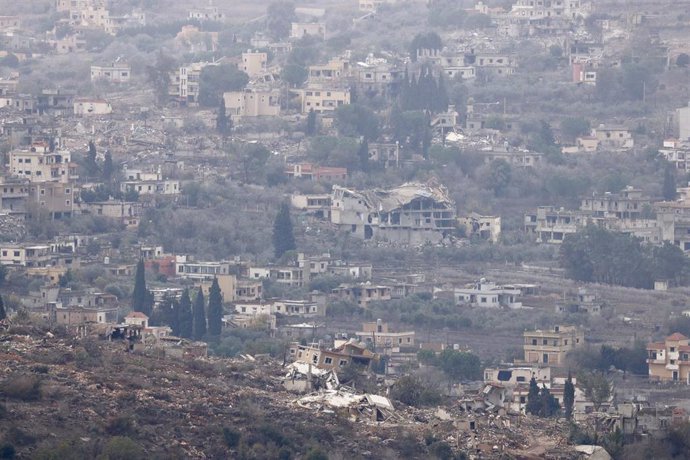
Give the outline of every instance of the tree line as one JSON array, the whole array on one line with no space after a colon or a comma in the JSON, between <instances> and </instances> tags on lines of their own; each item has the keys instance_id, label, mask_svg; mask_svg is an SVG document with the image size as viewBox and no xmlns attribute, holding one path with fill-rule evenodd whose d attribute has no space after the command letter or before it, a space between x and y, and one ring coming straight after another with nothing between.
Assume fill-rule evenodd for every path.
<instances>
[{"instance_id":1,"label":"tree line","mask_svg":"<svg viewBox=\"0 0 690 460\"><path fill-rule=\"evenodd\" d=\"M568 277L580 281L601 283L646 289L652 289L656 280L667 280L677 285L687 284L688 261L680 248L668 242L659 247L646 244L640 239L627 234L610 231L597 225L588 225L575 233L566 236L561 246L559 254L559 262Z\"/></svg>"}]
</instances>

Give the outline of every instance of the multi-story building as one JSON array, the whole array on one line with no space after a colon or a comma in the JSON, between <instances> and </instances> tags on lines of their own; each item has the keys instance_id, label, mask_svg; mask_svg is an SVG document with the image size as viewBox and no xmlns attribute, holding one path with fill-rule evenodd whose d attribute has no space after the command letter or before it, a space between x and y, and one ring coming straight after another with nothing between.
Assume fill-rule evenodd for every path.
<instances>
[{"instance_id":1,"label":"multi-story building","mask_svg":"<svg viewBox=\"0 0 690 460\"><path fill-rule=\"evenodd\" d=\"M294 194L291 197L291 203L292 207L300 210L318 218L330 219L331 197L329 194L312 194L308 195Z\"/></svg>"},{"instance_id":2,"label":"multi-story building","mask_svg":"<svg viewBox=\"0 0 690 460\"><path fill-rule=\"evenodd\" d=\"M308 68L308 84L327 84L331 85L340 83L350 75L351 67L349 57L348 55L341 57L337 57L330 60L325 64L310 65Z\"/></svg>"},{"instance_id":3,"label":"multi-story building","mask_svg":"<svg viewBox=\"0 0 690 460\"><path fill-rule=\"evenodd\" d=\"M110 64L101 66L99 65L91 65L91 81L94 82L101 80L108 81L114 83L128 83L131 79L131 67L129 64L121 62L114 62Z\"/></svg>"},{"instance_id":4,"label":"multi-story building","mask_svg":"<svg viewBox=\"0 0 690 460\"><path fill-rule=\"evenodd\" d=\"M525 214L525 218L524 227L527 232L535 234L538 242L549 243L561 243L564 239L566 235L576 233L578 229L584 227L588 218L587 214L579 211L566 210L563 208L558 209L552 206L542 206L537 208L536 212Z\"/></svg>"},{"instance_id":5,"label":"multi-story building","mask_svg":"<svg viewBox=\"0 0 690 460\"><path fill-rule=\"evenodd\" d=\"M591 136L595 138L598 142L598 149L611 149L622 150L634 148L634 140L631 133L627 128L620 126L611 126L599 125L599 127L592 129Z\"/></svg>"},{"instance_id":6,"label":"multi-story building","mask_svg":"<svg viewBox=\"0 0 690 460\"><path fill-rule=\"evenodd\" d=\"M676 169L683 171L690 171L690 142L683 142L672 139L668 139L663 142L663 147L659 150L659 154L665 158L665 160L673 164Z\"/></svg>"},{"instance_id":7,"label":"multi-story building","mask_svg":"<svg viewBox=\"0 0 690 460\"><path fill-rule=\"evenodd\" d=\"M200 280L210 280L219 275L226 275L230 274L230 262L215 262L193 261L186 256L176 256L176 275L182 278Z\"/></svg>"},{"instance_id":8,"label":"multi-story building","mask_svg":"<svg viewBox=\"0 0 690 460\"><path fill-rule=\"evenodd\" d=\"M9 155L9 172L16 177L25 178L34 183L51 181L68 182L77 179L77 165L71 162L71 153L65 150L61 150L50 152L48 144L37 144L31 147L31 150L11 151Z\"/></svg>"},{"instance_id":9,"label":"multi-story building","mask_svg":"<svg viewBox=\"0 0 690 460\"><path fill-rule=\"evenodd\" d=\"M316 113L322 114L332 112L341 106L350 104L350 92L349 88L344 88L313 84L306 87L308 88L293 90L299 96L301 103L301 110L303 114L307 114L312 110Z\"/></svg>"},{"instance_id":10,"label":"multi-story building","mask_svg":"<svg viewBox=\"0 0 690 460\"><path fill-rule=\"evenodd\" d=\"M267 70L268 56L266 52L254 51L249 50L242 53L240 69L244 72L251 78L264 74Z\"/></svg>"},{"instance_id":11,"label":"multi-story building","mask_svg":"<svg viewBox=\"0 0 690 460\"><path fill-rule=\"evenodd\" d=\"M22 216L26 213L27 204L29 196L29 183L26 179L20 178L8 178L2 177L0 180L0 209L3 213L16 214Z\"/></svg>"},{"instance_id":12,"label":"multi-story building","mask_svg":"<svg viewBox=\"0 0 690 460\"><path fill-rule=\"evenodd\" d=\"M403 79L403 72L383 59L374 58L373 54L369 54L364 62L358 62L354 70L355 72L354 77L357 84L357 88L362 90L365 94L387 96L396 95Z\"/></svg>"},{"instance_id":13,"label":"multi-story building","mask_svg":"<svg viewBox=\"0 0 690 460\"><path fill-rule=\"evenodd\" d=\"M619 193L606 192L604 195L594 194L590 197L582 198L580 209L581 211L590 213L593 218L609 218L613 217L624 220L635 220L641 218L645 207L651 207L652 201L649 197L643 196L642 190L628 186Z\"/></svg>"},{"instance_id":14,"label":"multi-story building","mask_svg":"<svg viewBox=\"0 0 690 460\"><path fill-rule=\"evenodd\" d=\"M397 332L389 331L389 325L380 319L375 322L363 323L361 331L355 333L359 341L363 343L370 343L378 348L408 348L415 347L415 331Z\"/></svg>"},{"instance_id":15,"label":"multi-story building","mask_svg":"<svg viewBox=\"0 0 690 460\"><path fill-rule=\"evenodd\" d=\"M523 338L524 362L529 363L535 363L557 367L564 366L567 353L576 348L583 346L585 342L584 331L576 326L556 326L552 329L548 330L544 330L524 331Z\"/></svg>"},{"instance_id":16,"label":"multi-story building","mask_svg":"<svg viewBox=\"0 0 690 460\"><path fill-rule=\"evenodd\" d=\"M355 303L362 308L366 308L371 301L383 301L392 299L392 291L390 286L375 285L369 282L364 283L342 284L332 290L331 294L338 299L347 300Z\"/></svg>"},{"instance_id":17,"label":"multi-story building","mask_svg":"<svg viewBox=\"0 0 690 460\"><path fill-rule=\"evenodd\" d=\"M286 175L291 178L301 178L316 181L344 181L347 177L348 172L346 168L338 167L331 167L314 165L310 163L302 163L300 164L286 165L285 170Z\"/></svg>"},{"instance_id":18,"label":"multi-story building","mask_svg":"<svg viewBox=\"0 0 690 460\"><path fill-rule=\"evenodd\" d=\"M687 106L677 109L675 113L675 122L677 130L679 140L684 141L690 141L690 102Z\"/></svg>"},{"instance_id":19,"label":"multi-story building","mask_svg":"<svg viewBox=\"0 0 690 460\"><path fill-rule=\"evenodd\" d=\"M39 182L37 183L31 183L29 187L29 197L27 203L27 218L34 218L41 213L46 213L52 219L68 218L72 216L76 208L75 201L75 197L78 196L73 182Z\"/></svg>"},{"instance_id":20,"label":"multi-story building","mask_svg":"<svg viewBox=\"0 0 690 460\"><path fill-rule=\"evenodd\" d=\"M499 308L503 307L510 308L518 308L522 307L522 303L516 300L523 294L520 289L509 286L500 286L483 278L469 288L456 288L453 292L456 304L487 308Z\"/></svg>"},{"instance_id":21,"label":"multi-story building","mask_svg":"<svg viewBox=\"0 0 690 460\"><path fill-rule=\"evenodd\" d=\"M250 118L268 116L276 116L280 115L281 103L281 91L278 89L266 88L248 88L242 91L227 92L223 94L226 110L226 114L233 120L239 120L246 117Z\"/></svg>"},{"instance_id":22,"label":"multi-story building","mask_svg":"<svg viewBox=\"0 0 690 460\"><path fill-rule=\"evenodd\" d=\"M225 20L225 15L219 11L218 7L211 5L201 8L197 8L189 10L188 17L190 19L200 21L210 21L219 22Z\"/></svg>"},{"instance_id":23,"label":"multi-story building","mask_svg":"<svg viewBox=\"0 0 690 460\"><path fill-rule=\"evenodd\" d=\"M331 221L355 236L365 239L378 239L416 244L428 241L439 241L457 228L455 203L451 200L445 187L434 184L408 183L389 190L379 190L355 191L334 185L332 195Z\"/></svg>"},{"instance_id":24,"label":"multi-story building","mask_svg":"<svg viewBox=\"0 0 690 460\"><path fill-rule=\"evenodd\" d=\"M649 370L649 376L650 380L662 381L683 382L690 385L690 339L682 334L677 332L665 338L663 342L653 343L647 344L647 362Z\"/></svg>"},{"instance_id":25,"label":"multi-story building","mask_svg":"<svg viewBox=\"0 0 690 460\"><path fill-rule=\"evenodd\" d=\"M49 265L53 257L49 245L30 245L5 243L0 245L0 264L5 265L29 267L44 267Z\"/></svg>"}]
</instances>

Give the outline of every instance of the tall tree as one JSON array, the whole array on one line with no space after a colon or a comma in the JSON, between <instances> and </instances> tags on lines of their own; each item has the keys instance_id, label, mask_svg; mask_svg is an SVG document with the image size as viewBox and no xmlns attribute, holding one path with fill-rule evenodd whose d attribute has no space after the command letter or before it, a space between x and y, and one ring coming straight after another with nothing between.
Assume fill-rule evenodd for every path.
<instances>
[{"instance_id":1,"label":"tall tree","mask_svg":"<svg viewBox=\"0 0 690 460\"><path fill-rule=\"evenodd\" d=\"M221 335L222 327L223 307L222 302L223 302L221 290L219 286L218 280L215 276L209 291L208 316L208 331L210 335L217 336Z\"/></svg>"},{"instance_id":2,"label":"tall tree","mask_svg":"<svg viewBox=\"0 0 690 460\"><path fill-rule=\"evenodd\" d=\"M544 383L541 390L539 395L540 401L540 406L539 415L542 417L550 417L558 413L560 406L558 402L555 398L550 392Z\"/></svg>"},{"instance_id":3,"label":"tall tree","mask_svg":"<svg viewBox=\"0 0 690 460\"><path fill-rule=\"evenodd\" d=\"M274 253L276 258L280 258L285 252L296 249L296 245L293 231L293 227L290 215L289 205L285 202L283 202L275 219L273 229L273 237Z\"/></svg>"},{"instance_id":4,"label":"tall tree","mask_svg":"<svg viewBox=\"0 0 690 460\"><path fill-rule=\"evenodd\" d=\"M227 116L226 111L225 99L221 95L216 121L216 131L223 136L227 136L231 130L232 124L231 119Z\"/></svg>"},{"instance_id":5,"label":"tall tree","mask_svg":"<svg viewBox=\"0 0 690 460\"><path fill-rule=\"evenodd\" d=\"M193 305L193 338L196 340L200 340L206 335L207 327L206 321L205 302L203 292L200 286Z\"/></svg>"},{"instance_id":6,"label":"tall tree","mask_svg":"<svg viewBox=\"0 0 690 460\"><path fill-rule=\"evenodd\" d=\"M2 297L0 295L0 321L4 320L7 316Z\"/></svg>"},{"instance_id":7,"label":"tall tree","mask_svg":"<svg viewBox=\"0 0 690 460\"><path fill-rule=\"evenodd\" d=\"M152 308L153 304L151 295L147 289L145 277L145 268L143 259L140 259L137 265L135 277L135 283L132 298L132 307L133 311L138 311L143 313L150 317L152 314Z\"/></svg>"},{"instance_id":8,"label":"tall tree","mask_svg":"<svg viewBox=\"0 0 690 460\"><path fill-rule=\"evenodd\" d=\"M98 171L97 156L97 152L95 144L92 139L88 145L88 150L86 160L86 165L87 173L92 176L96 174Z\"/></svg>"},{"instance_id":9,"label":"tall tree","mask_svg":"<svg viewBox=\"0 0 690 460\"><path fill-rule=\"evenodd\" d=\"M102 169L102 177L105 182L109 182L112 177L114 172L114 167L111 153L108 150L105 154Z\"/></svg>"},{"instance_id":10,"label":"tall tree","mask_svg":"<svg viewBox=\"0 0 690 460\"><path fill-rule=\"evenodd\" d=\"M368 142L365 137L360 144L358 152L359 166L362 171L368 172L370 168L369 159L369 149Z\"/></svg>"},{"instance_id":11,"label":"tall tree","mask_svg":"<svg viewBox=\"0 0 690 460\"><path fill-rule=\"evenodd\" d=\"M526 413L534 415L538 415L541 407L540 392L536 379L534 377L530 380L529 389L526 406Z\"/></svg>"},{"instance_id":12,"label":"tall tree","mask_svg":"<svg viewBox=\"0 0 690 460\"><path fill-rule=\"evenodd\" d=\"M569 420L572 416L574 406L575 394L575 390L573 382L571 373L569 371L568 378L565 383L563 401L565 416Z\"/></svg>"},{"instance_id":13,"label":"tall tree","mask_svg":"<svg viewBox=\"0 0 690 460\"><path fill-rule=\"evenodd\" d=\"M307 118L305 133L308 136L313 136L317 133L316 118L316 114L313 108L309 111Z\"/></svg>"},{"instance_id":14,"label":"tall tree","mask_svg":"<svg viewBox=\"0 0 690 460\"><path fill-rule=\"evenodd\" d=\"M669 201L675 200L677 194L675 172L672 164L668 163L666 166L664 172L664 179L662 192L664 200Z\"/></svg>"},{"instance_id":15,"label":"tall tree","mask_svg":"<svg viewBox=\"0 0 690 460\"><path fill-rule=\"evenodd\" d=\"M193 320L192 305L188 289L185 289L179 302L178 317L178 323L179 329L177 333L181 338L193 338Z\"/></svg>"}]
</instances>

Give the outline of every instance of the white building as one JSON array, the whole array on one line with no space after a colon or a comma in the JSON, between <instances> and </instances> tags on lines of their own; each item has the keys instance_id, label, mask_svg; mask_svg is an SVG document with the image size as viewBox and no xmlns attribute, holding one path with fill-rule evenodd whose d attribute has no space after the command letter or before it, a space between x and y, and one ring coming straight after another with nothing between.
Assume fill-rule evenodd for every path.
<instances>
[{"instance_id":1,"label":"white building","mask_svg":"<svg viewBox=\"0 0 690 460\"><path fill-rule=\"evenodd\" d=\"M131 65L124 63L114 62L109 65L104 66L92 65L91 68L91 81L94 82L101 80L108 81L114 83L128 83L131 78Z\"/></svg>"},{"instance_id":2,"label":"white building","mask_svg":"<svg viewBox=\"0 0 690 460\"><path fill-rule=\"evenodd\" d=\"M112 106L108 101L100 99L76 99L74 102L74 112L75 116L94 116L107 115L112 113Z\"/></svg>"}]
</instances>

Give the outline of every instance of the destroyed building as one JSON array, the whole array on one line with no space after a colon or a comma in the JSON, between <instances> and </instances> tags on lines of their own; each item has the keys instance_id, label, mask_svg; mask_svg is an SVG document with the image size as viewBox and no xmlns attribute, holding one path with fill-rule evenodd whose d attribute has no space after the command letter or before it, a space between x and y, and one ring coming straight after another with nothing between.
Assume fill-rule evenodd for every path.
<instances>
[{"instance_id":1,"label":"destroyed building","mask_svg":"<svg viewBox=\"0 0 690 460\"><path fill-rule=\"evenodd\" d=\"M420 244L427 242L439 242L454 232L457 226L455 202L449 197L446 187L436 184L407 183L389 190L376 189L363 191L357 191L337 186L333 186L331 213L331 222L340 226L358 238L383 240L397 243Z\"/></svg>"}]
</instances>

